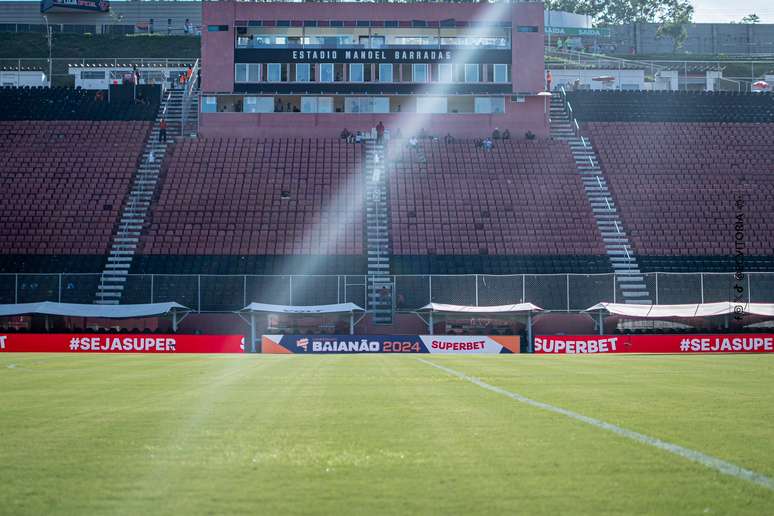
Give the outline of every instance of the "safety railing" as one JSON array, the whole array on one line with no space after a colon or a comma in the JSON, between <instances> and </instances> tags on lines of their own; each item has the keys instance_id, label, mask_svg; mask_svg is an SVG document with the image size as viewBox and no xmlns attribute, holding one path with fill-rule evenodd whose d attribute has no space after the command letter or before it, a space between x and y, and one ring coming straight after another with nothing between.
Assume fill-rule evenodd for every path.
<instances>
[{"instance_id":1,"label":"safety railing","mask_svg":"<svg viewBox=\"0 0 774 516\"><path fill-rule=\"evenodd\" d=\"M251 302L278 304L312 305L351 302L366 307L368 277L363 275L173 275L131 274L127 277L121 303L142 303L175 301L201 312L223 312L236 310ZM392 275L396 311L410 311L432 302L482 306L529 302L551 311L576 311L583 310L601 301L622 302L614 273L599 274L433 275ZM774 273L751 272L738 279L731 273L643 273L646 285L653 301L660 304L675 304L726 301L737 302L774 302ZM51 274L6 274L0 274L0 303L24 303L44 301L92 303L102 275L69 273Z\"/></svg>"}]
</instances>

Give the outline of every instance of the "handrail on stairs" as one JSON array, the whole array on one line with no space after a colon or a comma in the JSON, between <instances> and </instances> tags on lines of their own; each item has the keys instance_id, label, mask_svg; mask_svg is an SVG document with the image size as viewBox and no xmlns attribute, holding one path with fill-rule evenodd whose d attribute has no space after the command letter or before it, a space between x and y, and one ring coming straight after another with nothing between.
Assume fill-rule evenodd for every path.
<instances>
[{"instance_id":1,"label":"handrail on stairs","mask_svg":"<svg viewBox=\"0 0 774 516\"><path fill-rule=\"evenodd\" d=\"M181 120L181 136L185 133L188 120L188 114L190 110L190 102L193 95L194 85L196 84L199 68L199 64L200 60L197 58L191 70L191 75L185 85L183 93Z\"/></svg>"}]
</instances>

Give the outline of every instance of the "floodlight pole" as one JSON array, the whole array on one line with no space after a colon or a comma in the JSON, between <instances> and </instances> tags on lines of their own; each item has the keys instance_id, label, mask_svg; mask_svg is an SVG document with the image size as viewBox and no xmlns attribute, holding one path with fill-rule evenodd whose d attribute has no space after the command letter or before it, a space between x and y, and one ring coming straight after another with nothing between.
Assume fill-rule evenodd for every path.
<instances>
[{"instance_id":1,"label":"floodlight pole","mask_svg":"<svg viewBox=\"0 0 774 516\"><path fill-rule=\"evenodd\" d=\"M532 327L532 313L528 311L527 329L528 349L531 354L534 350L533 348Z\"/></svg>"},{"instance_id":2,"label":"floodlight pole","mask_svg":"<svg viewBox=\"0 0 774 516\"><path fill-rule=\"evenodd\" d=\"M434 333L433 313L432 309L429 313L428 324L428 330L430 335L433 335Z\"/></svg>"},{"instance_id":3,"label":"floodlight pole","mask_svg":"<svg viewBox=\"0 0 774 516\"><path fill-rule=\"evenodd\" d=\"M603 313L601 309L598 313L598 317L599 335L603 335L604 334Z\"/></svg>"},{"instance_id":4,"label":"floodlight pole","mask_svg":"<svg viewBox=\"0 0 774 516\"><path fill-rule=\"evenodd\" d=\"M52 31L50 26L46 14L43 17L45 23L48 46L48 73L49 87L53 86L52 85Z\"/></svg>"},{"instance_id":5,"label":"floodlight pole","mask_svg":"<svg viewBox=\"0 0 774 516\"><path fill-rule=\"evenodd\" d=\"M349 322L350 330L350 335L353 335L354 333L354 312L350 312Z\"/></svg>"}]
</instances>

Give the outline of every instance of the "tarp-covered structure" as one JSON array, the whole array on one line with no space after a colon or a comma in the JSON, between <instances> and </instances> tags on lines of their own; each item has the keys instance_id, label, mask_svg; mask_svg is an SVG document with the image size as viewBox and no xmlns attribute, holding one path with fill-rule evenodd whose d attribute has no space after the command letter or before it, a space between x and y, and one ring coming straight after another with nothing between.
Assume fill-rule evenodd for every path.
<instances>
[{"instance_id":1,"label":"tarp-covered structure","mask_svg":"<svg viewBox=\"0 0 774 516\"><path fill-rule=\"evenodd\" d=\"M434 319L438 316L450 318L450 317L466 315L479 316L489 316L499 318L524 320L527 331L527 342L532 343L532 314L543 311L543 309L531 303L525 303L501 305L480 306L468 305L458 305L435 303L430 303L414 311L418 314L427 314L428 331L433 334Z\"/></svg>"},{"instance_id":2,"label":"tarp-covered structure","mask_svg":"<svg viewBox=\"0 0 774 516\"><path fill-rule=\"evenodd\" d=\"M597 313L600 319L600 327L602 317L606 314L623 317L628 319L647 320L677 321L691 323L697 323L715 318L720 318L727 323L732 318L742 317L749 322L769 319L774 317L774 303L744 303L722 302L687 304L657 305L612 303L601 302L589 308L585 312Z\"/></svg>"},{"instance_id":3,"label":"tarp-covered structure","mask_svg":"<svg viewBox=\"0 0 774 516\"><path fill-rule=\"evenodd\" d=\"M248 314L250 318L249 322L251 330L251 346L252 352L256 352L256 328L255 313L261 313L294 316L349 316L349 328L350 334L354 334L355 319L355 314L366 312L363 308L353 303L344 303L321 305L280 305L259 303L253 302L238 311L239 314Z\"/></svg>"},{"instance_id":4,"label":"tarp-covered structure","mask_svg":"<svg viewBox=\"0 0 774 516\"><path fill-rule=\"evenodd\" d=\"M188 314L192 310L175 302L141 304L105 305L66 303L43 301L45 302L9 304L0 304L0 317L6 317L32 315L42 315L46 317L46 329L48 329L48 316L108 319L129 319L164 316L171 315L173 330L177 332L178 316Z\"/></svg>"}]
</instances>

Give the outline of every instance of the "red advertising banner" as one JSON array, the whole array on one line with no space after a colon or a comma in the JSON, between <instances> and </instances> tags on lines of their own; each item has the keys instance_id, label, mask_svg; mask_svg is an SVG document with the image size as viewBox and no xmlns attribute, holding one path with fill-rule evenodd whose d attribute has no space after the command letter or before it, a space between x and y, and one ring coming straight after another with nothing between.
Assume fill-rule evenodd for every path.
<instances>
[{"instance_id":1,"label":"red advertising banner","mask_svg":"<svg viewBox=\"0 0 774 516\"><path fill-rule=\"evenodd\" d=\"M189 335L169 334L165 335L143 334L47 334L0 334L0 352L98 353L244 353L244 337L240 335Z\"/></svg>"},{"instance_id":2,"label":"red advertising banner","mask_svg":"<svg viewBox=\"0 0 774 516\"><path fill-rule=\"evenodd\" d=\"M539 335L534 338L534 353L541 354L639 353L774 353L774 334L655 334L653 335L595 335L551 336Z\"/></svg>"}]
</instances>

